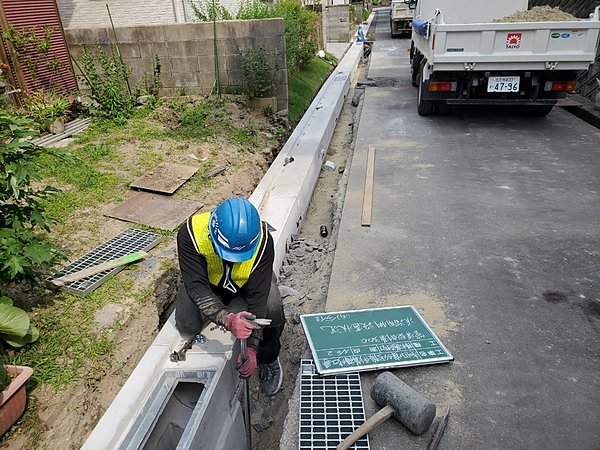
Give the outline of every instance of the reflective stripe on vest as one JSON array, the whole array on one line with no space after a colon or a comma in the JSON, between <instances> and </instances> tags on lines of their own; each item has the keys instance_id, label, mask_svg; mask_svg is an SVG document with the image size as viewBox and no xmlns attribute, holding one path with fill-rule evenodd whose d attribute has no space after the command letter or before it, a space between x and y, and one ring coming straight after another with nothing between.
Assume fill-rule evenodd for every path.
<instances>
[{"instance_id":1,"label":"reflective stripe on vest","mask_svg":"<svg viewBox=\"0 0 600 450\"><path fill-rule=\"evenodd\" d=\"M200 254L204 257L207 262L208 276L210 284L218 287L224 275L224 261L215 253L211 239L208 224L209 224L210 212L205 212L193 216L191 220L191 229L196 246ZM245 284L248 280L260 251L262 249L265 232L261 223L261 234L260 241L251 259L238 263L234 263L230 276L232 282L236 285L236 289L233 289L225 283L224 287L235 292Z\"/></svg>"}]
</instances>

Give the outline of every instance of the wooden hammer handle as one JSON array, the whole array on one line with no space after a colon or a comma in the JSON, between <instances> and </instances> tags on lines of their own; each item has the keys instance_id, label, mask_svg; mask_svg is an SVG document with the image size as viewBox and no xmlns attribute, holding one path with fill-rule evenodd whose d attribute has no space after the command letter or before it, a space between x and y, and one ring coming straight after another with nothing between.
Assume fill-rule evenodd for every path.
<instances>
[{"instance_id":1,"label":"wooden hammer handle","mask_svg":"<svg viewBox=\"0 0 600 450\"><path fill-rule=\"evenodd\" d=\"M346 450L359 439L366 434L393 415L394 409L388 405L383 408L371 417L351 434L347 437L337 446L337 450Z\"/></svg>"},{"instance_id":2,"label":"wooden hammer handle","mask_svg":"<svg viewBox=\"0 0 600 450\"><path fill-rule=\"evenodd\" d=\"M67 283L79 280L86 277L111 269L143 259L147 256L147 252L143 251L137 251L118 258L104 262L88 268L57 278L50 280L53 285L60 287Z\"/></svg>"}]
</instances>

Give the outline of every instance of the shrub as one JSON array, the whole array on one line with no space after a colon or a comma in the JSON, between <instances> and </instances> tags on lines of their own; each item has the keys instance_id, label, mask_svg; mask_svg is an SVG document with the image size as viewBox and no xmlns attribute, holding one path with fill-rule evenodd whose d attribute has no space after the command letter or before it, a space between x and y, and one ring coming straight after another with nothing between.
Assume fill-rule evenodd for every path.
<instances>
[{"instance_id":1,"label":"shrub","mask_svg":"<svg viewBox=\"0 0 600 450\"><path fill-rule=\"evenodd\" d=\"M233 16L225 7L220 4L219 0L208 0L195 2L190 0L190 5L197 20L203 22L223 20L232 20Z\"/></svg>"},{"instance_id":2,"label":"shrub","mask_svg":"<svg viewBox=\"0 0 600 450\"><path fill-rule=\"evenodd\" d=\"M270 5L260 0L244 0L241 4L237 14L236 15L236 19L241 20L253 20L258 19L273 18L272 10Z\"/></svg>"},{"instance_id":3,"label":"shrub","mask_svg":"<svg viewBox=\"0 0 600 450\"><path fill-rule=\"evenodd\" d=\"M132 113L136 98L132 92L129 83L130 69L124 63L113 46L110 55L98 46L94 53L85 48L81 54L80 65L76 63L83 79L90 89L92 98L97 104L97 108L91 111L102 117L117 122L124 122Z\"/></svg>"},{"instance_id":4,"label":"shrub","mask_svg":"<svg viewBox=\"0 0 600 450\"><path fill-rule=\"evenodd\" d=\"M265 3L259 0L246 0L241 3L240 8L235 18L239 20L245 20L275 18L283 18L285 25L286 55L288 71L292 72L299 69L310 61L316 52L318 46L312 37L316 35L317 25L320 19L316 12L308 11L299 0L280 0L273 4ZM191 3L196 17L199 21L222 20L228 20L232 18L231 14L216 1L207 0L202 3Z\"/></svg>"},{"instance_id":5,"label":"shrub","mask_svg":"<svg viewBox=\"0 0 600 450\"><path fill-rule=\"evenodd\" d=\"M258 97L264 97L268 95L272 92L275 85L275 77L278 70L277 61L277 54L270 57L266 52L262 46L257 49L249 49L242 51L242 60L241 67L244 79L243 92L251 98Z\"/></svg>"},{"instance_id":6,"label":"shrub","mask_svg":"<svg viewBox=\"0 0 600 450\"><path fill-rule=\"evenodd\" d=\"M38 90L29 95L24 101L25 114L39 124L42 129L46 129L56 120L64 120L70 108L70 103L68 99L49 91Z\"/></svg>"},{"instance_id":7,"label":"shrub","mask_svg":"<svg viewBox=\"0 0 600 450\"><path fill-rule=\"evenodd\" d=\"M53 154L62 159L67 158L51 150L35 145L30 139L38 134L32 128L36 125L29 119L15 117L0 111L0 205L2 212L0 219L0 283L7 284L17 281L40 282L42 273L64 257L64 253L53 247L45 238L40 235L39 231L49 231L53 220L46 214L44 200L58 193L58 189L49 186L37 187L33 184L41 179L38 173L40 157L46 154Z\"/></svg>"},{"instance_id":8,"label":"shrub","mask_svg":"<svg viewBox=\"0 0 600 450\"><path fill-rule=\"evenodd\" d=\"M274 17L283 17L285 24L286 54L288 70L291 72L298 70L305 65L309 63L317 51L317 44L312 40L319 17L317 13L306 10L299 0L279 0L273 7Z\"/></svg>"}]
</instances>

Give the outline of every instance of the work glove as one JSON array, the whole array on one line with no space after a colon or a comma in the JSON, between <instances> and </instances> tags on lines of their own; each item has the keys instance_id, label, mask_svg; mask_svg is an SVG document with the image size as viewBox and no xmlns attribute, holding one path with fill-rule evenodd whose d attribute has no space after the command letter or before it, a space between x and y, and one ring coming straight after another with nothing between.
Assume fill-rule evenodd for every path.
<instances>
[{"instance_id":1,"label":"work glove","mask_svg":"<svg viewBox=\"0 0 600 450\"><path fill-rule=\"evenodd\" d=\"M243 311L238 313L232 313L228 314L227 319L226 328L238 339L245 339L249 337L254 329L259 329L260 326L249 321L255 319L254 315L246 311Z\"/></svg>"},{"instance_id":2,"label":"work glove","mask_svg":"<svg viewBox=\"0 0 600 450\"><path fill-rule=\"evenodd\" d=\"M237 365L236 367L241 377L246 379L250 378L255 371L257 367L257 351L252 347L247 347L247 357L246 361L241 360L243 355L239 354L237 360Z\"/></svg>"}]
</instances>

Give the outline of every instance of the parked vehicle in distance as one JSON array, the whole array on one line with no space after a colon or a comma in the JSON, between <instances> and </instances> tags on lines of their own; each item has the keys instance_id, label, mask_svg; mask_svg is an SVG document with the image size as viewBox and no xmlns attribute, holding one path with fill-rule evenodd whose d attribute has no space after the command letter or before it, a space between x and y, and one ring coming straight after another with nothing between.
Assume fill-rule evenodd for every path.
<instances>
[{"instance_id":1,"label":"parked vehicle in distance","mask_svg":"<svg viewBox=\"0 0 600 450\"><path fill-rule=\"evenodd\" d=\"M465 104L492 105L514 105L533 115L546 116L560 97L564 98L567 92L575 90L576 75L594 61L600 26L600 7L597 7L589 19L566 21L520 22L492 22L497 19L528 9L528 0L504 0L500 2L485 2L475 0L410 0L415 9L410 53L413 85L418 87L417 108L420 115L447 114L450 110L450 105Z\"/></svg>"},{"instance_id":2,"label":"parked vehicle in distance","mask_svg":"<svg viewBox=\"0 0 600 450\"><path fill-rule=\"evenodd\" d=\"M414 4L412 4L408 1L402 0L393 0L391 4L390 19L391 38L407 36L408 38L411 34L412 28L412 22L414 10Z\"/></svg>"}]
</instances>

